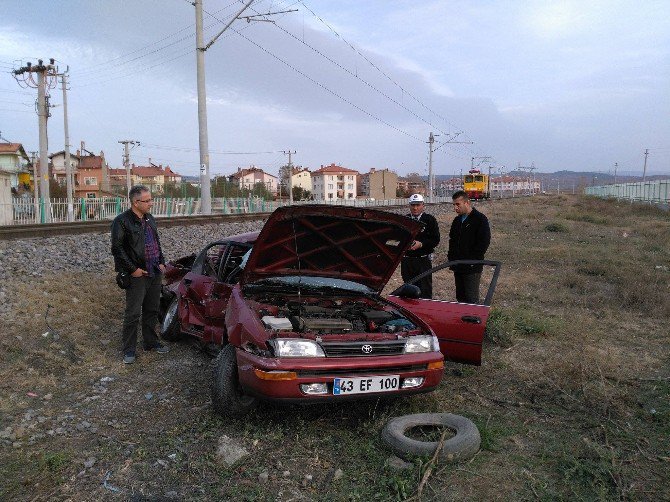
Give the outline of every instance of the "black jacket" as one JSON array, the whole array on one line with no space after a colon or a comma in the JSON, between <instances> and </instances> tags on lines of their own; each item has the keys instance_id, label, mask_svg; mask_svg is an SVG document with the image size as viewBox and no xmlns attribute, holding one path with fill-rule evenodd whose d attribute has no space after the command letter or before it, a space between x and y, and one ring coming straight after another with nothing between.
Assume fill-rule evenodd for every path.
<instances>
[{"instance_id":1,"label":"black jacket","mask_svg":"<svg viewBox=\"0 0 670 502\"><path fill-rule=\"evenodd\" d=\"M141 220L130 208L128 210L120 214L113 220L111 228L111 251L114 258L115 268L116 272L125 272L130 273L134 272L137 268L146 269L145 254L145 235ZM145 223L150 225L153 229L156 236L160 252L159 263L164 264L164 258L160 244L156 225L154 217L149 214L144 215Z\"/></svg>"},{"instance_id":2,"label":"black jacket","mask_svg":"<svg viewBox=\"0 0 670 502\"><path fill-rule=\"evenodd\" d=\"M461 216L457 215L454 219L451 226L449 236L448 261L461 260L483 260L486 252L490 243L491 235L488 219L485 215L473 208L464 222L461 221ZM460 265L452 268L453 272L464 274L481 272L483 269L483 265Z\"/></svg>"},{"instance_id":3,"label":"black jacket","mask_svg":"<svg viewBox=\"0 0 670 502\"><path fill-rule=\"evenodd\" d=\"M416 240L422 242L422 247L414 251L408 250L405 254L405 256L410 257L425 256L431 254L440 241L440 235L438 223L435 217L425 212L420 215L419 222L425 224L416 237Z\"/></svg>"}]
</instances>

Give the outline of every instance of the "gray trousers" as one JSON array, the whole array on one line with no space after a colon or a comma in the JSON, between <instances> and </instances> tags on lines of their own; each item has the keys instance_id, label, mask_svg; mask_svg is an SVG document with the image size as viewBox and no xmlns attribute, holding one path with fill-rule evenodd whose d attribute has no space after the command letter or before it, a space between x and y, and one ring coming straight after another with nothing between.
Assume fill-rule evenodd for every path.
<instances>
[{"instance_id":1,"label":"gray trousers","mask_svg":"<svg viewBox=\"0 0 670 502\"><path fill-rule=\"evenodd\" d=\"M144 349L149 349L157 346L159 342L156 331L161 290L162 274L158 274L153 277L131 277L131 285L126 290L126 302L122 334L123 352L136 352L138 326L141 318L143 345Z\"/></svg>"},{"instance_id":2,"label":"gray trousers","mask_svg":"<svg viewBox=\"0 0 670 502\"><path fill-rule=\"evenodd\" d=\"M459 303L479 304L479 289L481 276L481 272L479 273L463 274L455 273L456 298Z\"/></svg>"}]
</instances>

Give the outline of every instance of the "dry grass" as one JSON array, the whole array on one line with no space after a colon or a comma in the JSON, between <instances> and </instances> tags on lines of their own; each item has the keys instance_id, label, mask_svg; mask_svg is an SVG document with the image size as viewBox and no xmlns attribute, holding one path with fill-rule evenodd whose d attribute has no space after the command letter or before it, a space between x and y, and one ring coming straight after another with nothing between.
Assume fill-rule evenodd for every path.
<instances>
[{"instance_id":1,"label":"dry grass","mask_svg":"<svg viewBox=\"0 0 670 502\"><path fill-rule=\"evenodd\" d=\"M172 490L183 500L386 500L412 497L427 464L420 458L409 471L397 472L383 466L388 453L378 437L387 419L398 414L436 411L462 414L475 420L482 436L482 450L468 464L435 467L422 492L422 500L661 500L670 498L670 355L670 221L667 213L648 207L565 195L488 202L481 207L492 223L493 241L487 257L504 263L489 323L481 368L448 364L442 385L435 393L389 403L282 409L265 407L242 422L223 422L212 415L208 403L208 358L187 344L174 344L167 358L141 353L137 364L126 368L119 361L121 297L109 272L56 275L8 285L15 299L15 313L3 326L0 342L0 431L9 425L20 432L19 447L0 443L0 499L162 498ZM238 439L254 456L230 469L217 464L214 449L221 433ZM67 424L70 415L97 423L100 432L46 436L31 444L27 439L37 432ZM436 290L443 298L453 294L452 276L446 271L436 278ZM22 425L24 414L31 409L45 418L44 425ZM107 472L124 492L118 496L102 486ZM116 378L104 393L94 387L102 376ZM52 304L48 320L59 336L46 335L45 305ZM445 238L452 213L437 215ZM96 467L84 471L81 463L90 455L97 458ZM436 261L446 260L446 241L438 248ZM267 469L269 482L258 484L258 474ZM331 479L336 467L345 471L341 481ZM397 273L386 290L401 283ZM433 438L436 431L424 430L417 433Z\"/></svg>"}]
</instances>

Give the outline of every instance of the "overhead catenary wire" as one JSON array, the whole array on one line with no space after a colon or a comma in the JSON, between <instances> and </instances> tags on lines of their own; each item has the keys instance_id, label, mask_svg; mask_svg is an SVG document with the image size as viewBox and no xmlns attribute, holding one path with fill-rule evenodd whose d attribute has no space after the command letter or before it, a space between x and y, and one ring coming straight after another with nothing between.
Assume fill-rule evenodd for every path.
<instances>
[{"instance_id":1,"label":"overhead catenary wire","mask_svg":"<svg viewBox=\"0 0 670 502\"><path fill-rule=\"evenodd\" d=\"M298 0L298 2L318 20L332 32L335 36L341 40L369 64L402 91L424 108L446 123L453 127L454 129L459 130L460 128L438 113L434 111L413 94L407 90L400 84L366 56L357 48L347 40L328 23L305 4L304 0Z\"/></svg>"},{"instance_id":2,"label":"overhead catenary wire","mask_svg":"<svg viewBox=\"0 0 670 502\"><path fill-rule=\"evenodd\" d=\"M273 22L276 27L295 40L304 45L325 59L350 75L360 81L373 90L420 120L446 136L450 136L452 134L445 131L430 121L424 118L366 80L359 76L357 72L353 72L304 40L304 34L302 39L301 39L275 22ZM358 54L388 79L401 89L402 93L406 93L434 115L456 129L454 124L438 114L428 107L421 101L410 93L382 70L351 44L342 37L326 22L307 7L304 4L301 0L297 0L295 3L303 4L308 10L331 30L336 36L342 40ZM443 154L457 158L464 158L463 156L446 151ZM258 13L252 6L251 10ZM467 139L467 133L462 133ZM452 143L448 146L453 149Z\"/></svg>"},{"instance_id":3,"label":"overhead catenary wire","mask_svg":"<svg viewBox=\"0 0 670 502\"><path fill-rule=\"evenodd\" d=\"M167 146L158 145L152 144L142 143L139 148L150 148L168 150L187 152L197 152L200 150L198 148ZM230 155L243 155L266 154L271 154L281 152L277 150L269 151L243 152L229 151L221 151L209 149L209 154Z\"/></svg>"},{"instance_id":4,"label":"overhead catenary wire","mask_svg":"<svg viewBox=\"0 0 670 502\"><path fill-rule=\"evenodd\" d=\"M421 121L445 134L449 134L441 129L436 125L425 119L392 97L369 82L336 61L318 49L309 44L284 28L276 23L274 23L274 26L295 40L304 45L325 59L350 75L360 81L371 89L384 97L412 115Z\"/></svg>"},{"instance_id":5,"label":"overhead catenary wire","mask_svg":"<svg viewBox=\"0 0 670 502\"><path fill-rule=\"evenodd\" d=\"M110 59L103 62L94 64L89 66L85 69L77 71L73 71L71 74L80 76L88 73L93 70L106 73L108 69L109 64L128 57L161 43L172 38L189 29L193 31L194 23L192 23L156 41L139 48ZM150 52L140 57L144 57L176 44L175 43L171 43L165 45L158 49ZM225 10L236 4L236 0L216 11L217 13ZM176 42L185 40L189 38L192 38L196 35L192 32L189 36L183 37ZM131 62L127 61L119 64L126 64ZM130 61L133 61L139 58L134 58ZM188 0L185 0L190 4L192 3ZM116 64L112 66L121 66ZM99 67L105 67L100 69L98 70Z\"/></svg>"},{"instance_id":6,"label":"overhead catenary wire","mask_svg":"<svg viewBox=\"0 0 670 502\"><path fill-rule=\"evenodd\" d=\"M75 83L75 87L87 87L92 85L103 84L109 81L135 76L141 71L133 69L126 73L110 77L106 76L103 77L103 72L99 75L92 75L86 76L93 78L90 80L86 80L82 83ZM154 64L149 66L143 66L140 70L146 74L146 71L187 56L193 54L195 51L195 47L190 47L186 49L182 48L179 52L176 51L168 55ZM212 23L205 29L209 29L216 25ZM226 38L233 35L231 34L222 35ZM243 30L247 29L250 26L245 26Z\"/></svg>"}]
</instances>

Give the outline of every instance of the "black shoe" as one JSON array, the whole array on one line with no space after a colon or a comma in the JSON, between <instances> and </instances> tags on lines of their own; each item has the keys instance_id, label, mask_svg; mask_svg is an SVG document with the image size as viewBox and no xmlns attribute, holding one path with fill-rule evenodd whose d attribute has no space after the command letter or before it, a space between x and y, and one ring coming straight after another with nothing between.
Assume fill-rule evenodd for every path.
<instances>
[{"instance_id":1,"label":"black shoe","mask_svg":"<svg viewBox=\"0 0 670 502\"><path fill-rule=\"evenodd\" d=\"M168 353L170 348L161 344L158 344L154 346L146 349L144 350L149 351L154 351L161 354Z\"/></svg>"}]
</instances>

